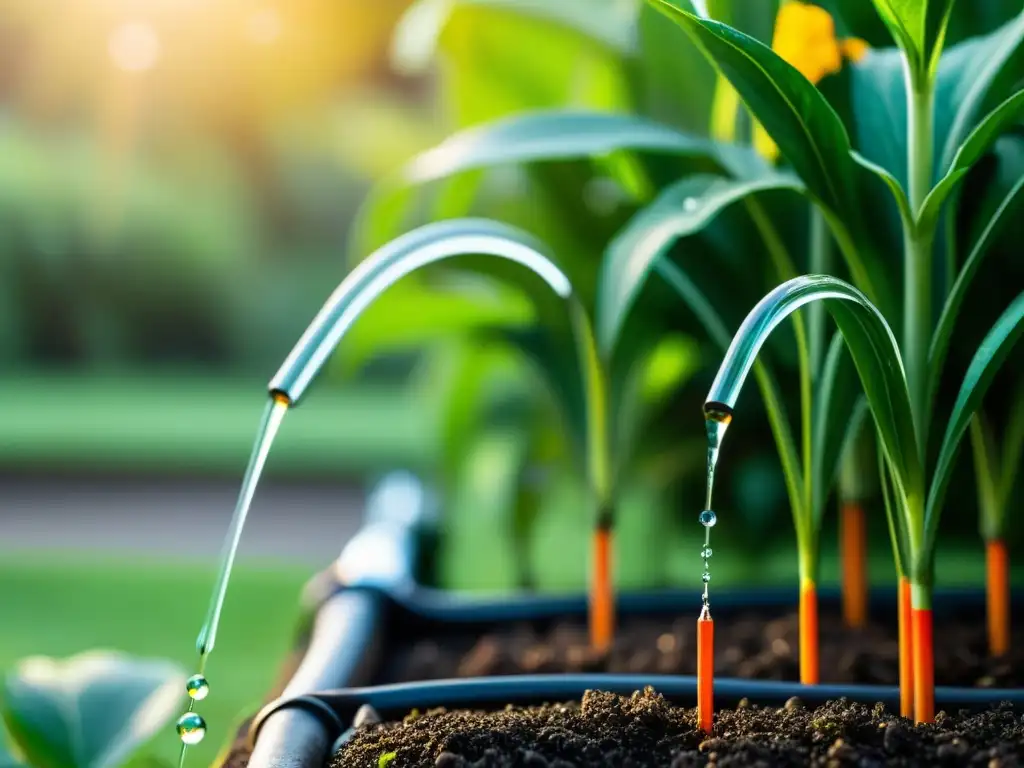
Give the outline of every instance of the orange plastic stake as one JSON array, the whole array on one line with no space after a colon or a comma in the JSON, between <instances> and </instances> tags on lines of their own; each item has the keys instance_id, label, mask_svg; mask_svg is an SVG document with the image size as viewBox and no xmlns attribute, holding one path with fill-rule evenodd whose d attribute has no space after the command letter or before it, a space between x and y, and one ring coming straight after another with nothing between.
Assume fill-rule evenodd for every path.
<instances>
[{"instance_id":1,"label":"orange plastic stake","mask_svg":"<svg viewBox=\"0 0 1024 768\"><path fill-rule=\"evenodd\" d=\"M900 690L900 713L903 717L912 718L914 714L914 691L912 630L911 617L911 592L909 580L904 577L900 577L898 587L899 684Z\"/></svg>"},{"instance_id":2,"label":"orange plastic stake","mask_svg":"<svg viewBox=\"0 0 1024 768\"><path fill-rule=\"evenodd\" d=\"M598 525L594 532L593 544L592 582L590 592L589 619L591 644L594 649L602 652L611 648L614 632L614 599L611 570L612 531L608 525Z\"/></svg>"},{"instance_id":3,"label":"orange plastic stake","mask_svg":"<svg viewBox=\"0 0 1024 768\"><path fill-rule=\"evenodd\" d=\"M842 605L844 621L847 627L862 628L866 621L867 599L866 550L866 532L864 511L859 502L847 501L841 505L841 538L840 543L842 566Z\"/></svg>"},{"instance_id":4,"label":"orange plastic stake","mask_svg":"<svg viewBox=\"0 0 1024 768\"><path fill-rule=\"evenodd\" d=\"M815 583L809 579L802 579L800 590L799 615L799 641L800 681L804 684L817 684L819 680L818 635L818 609L816 587Z\"/></svg>"},{"instance_id":5,"label":"orange plastic stake","mask_svg":"<svg viewBox=\"0 0 1024 768\"><path fill-rule=\"evenodd\" d=\"M697 709L698 727L706 733L711 735L714 709L713 698L714 666L714 625L707 607L705 606L697 623Z\"/></svg>"},{"instance_id":6,"label":"orange plastic stake","mask_svg":"<svg viewBox=\"0 0 1024 768\"><path fill-rule=\"evenodd\" d=\"M934 670L933 647L933 622L931 609L911 608L913 633L914 683L914 720L919 723L929 723L934 721Z\"/></svg>"},{"instance_id":7,"label":"orange plastic stake","mask_svg":"<svg viewBox=\"0 0 1024 768\"><path fill-rule=\"evenodd\" d=\"M998 539L987 542L986 547L987 578L986 582L987 598L988 637L990 654L995 657L1005 655L1009 649L1010 625L1009 606L1008 556L1004 541Z\"/></svg>"}]
</instances>

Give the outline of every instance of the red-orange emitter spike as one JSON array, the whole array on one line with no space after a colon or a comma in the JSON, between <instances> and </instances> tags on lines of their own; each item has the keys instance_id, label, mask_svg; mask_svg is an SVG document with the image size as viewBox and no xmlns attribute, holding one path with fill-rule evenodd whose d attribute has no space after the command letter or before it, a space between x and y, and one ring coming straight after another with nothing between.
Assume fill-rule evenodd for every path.
<instances>
[{"instance_id":1,"label":"red-orange emitter spike","mask_svg":"<svg viewBox=\"0 0 1024 768\"><path fill-rule=\"evenodd\" d=\"M594 649L600 651L607 651L612 645L614 633L614 593L611 573L612 569L612 532L610 526L599 524L593 535L593 555L591 584L589 598L589 619L591 644Z\"/></svg>"},{"instance_id":2,"label":"red-orange emitter spike","mask_svg":"<svg viewBox=\"0 0 1024 768\"><path fill-rule=\"evenodd\" d=\"M858 501L847 501L842 504L840 516L841 522L841 534L840 545L842 568L842 607L845 626L853 628L861 628L865 625L867 612L866 532L864 510Z\"/></svg>"},{"instance_id":3,"label":"red-orange emitter spike","mask_svg":"<svg viewBox=\"0 0 1024 768\"><path fill-rule=\"evenodd\" d=\"M914 721L920 723L929 723L934 721L934 674L932 609L912 608L913 645L914 707Z\"/></svg>"},{"instance_id":4,"label":"red-orange emitter spike","mask_svg":"<svg viewBox=\"0 0 1024 768\"><path fill-rule=\"evenodd\" d=\"M714 625L709 613L706 608L697 621L697 711L698 727L708 734L712 734L714 708L713 699L714 659Z\"/></svg>"},{"instance_id":5,"label":"red-orange emitter spike","mask_svg":"<svg viewBox=\"0 0 1024 768\"><path fill-rule=\"evenodd\" d=\"M801 683L811 685L819 683L818 612L818 603L815 583L809 579L802 579L800 589L799 614L799 644L800 678Z\"/></svg>"},{"instance_id":6,"label":"red-orange emitter spike","mask_svg":"<svg viewBox=\"0 0 1024 768\"><path fill-rule=\"evenodd\" d=\"M898 622L900 709L901 717L912 718L914 714L914 692L912 627L911 614L911 592L909 580L904 577L900 577L898 585Z\"/></svg>"},{"instance_id":7,"label":"red-orange emitter spike","mask_svg":"<svg viewBox=\"0 0 1024 768\"><path fill-rule=\"evenodd\" d=\"M1009 651L1010 633L1008 555L1004 540L995 539L986 543L986 559L987 571L986 578L989 654L995 658L1004 655Z\"/></svg>"}]
</instances>

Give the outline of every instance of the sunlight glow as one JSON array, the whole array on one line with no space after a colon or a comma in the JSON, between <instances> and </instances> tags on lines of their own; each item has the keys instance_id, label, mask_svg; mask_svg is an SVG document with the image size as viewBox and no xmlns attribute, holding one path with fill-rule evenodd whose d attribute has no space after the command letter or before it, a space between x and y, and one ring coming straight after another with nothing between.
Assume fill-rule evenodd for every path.
<instances>
[{"instance_id":1,"label":"sunlight glow","mask_svg":"<svg viewBox=\"0 0 1024 768\"><path fill-rule=\"evenodd\" d=\"M265 45L273 43L281 34L282 26L280 17L276 9L267 6L250 14L247 21L247 34L253 42Z\"/></svg>"},{"instance_id":2,"label":"sunlight glow","mask_svg":"<svg viewBox=\"0 0 1024 768\"><path fill-rule=\"evenodd\" d=\"M108 43L108 51L115 65L120 69L130 72L141 72L151 69L158 61L161 51L160 40L152 26L144 22L125 22L112 31Z\"/></svg>"}]
</instances>

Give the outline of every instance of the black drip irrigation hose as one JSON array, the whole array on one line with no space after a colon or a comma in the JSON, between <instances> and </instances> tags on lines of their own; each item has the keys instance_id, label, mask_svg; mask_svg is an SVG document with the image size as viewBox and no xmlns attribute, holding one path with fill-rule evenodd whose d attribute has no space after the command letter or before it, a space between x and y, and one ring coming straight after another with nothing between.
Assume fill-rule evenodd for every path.
<instances>
[{"instance_id":1,"label":"black drip irrigation hose","mask_svg":"<svg viewBox=\"0 0 1024 768\"><path fill-rule=\"evenodd\" d=\"M450 709L499 709L509 704L527 705L548 702L579 700L587 690L598 690L627 695L650 686L674 703L693 707L696 696L696 679L690 676L596 674L592 675L529 675L420 682L339 690L327 690L296 696L284 696L266 706L253 721L249 738L267 739L267 729L285 713L302 716L309 726L303 735L318 747L315 752L304 745L274 765L292 768L321 768L327 757L323 748L329 744L333 753L348 738L359 709L369 704L383 720L399 720L415 708L422 710L442 706ZM799 697L806 706L812 707L842 698L866 704L882 703L893 712L899 708L899 689L891 686L804 685L797 683L725 679L716 682L715 693L716 706L735 707L743 697L759 705L781 706L792 697ZM947 709L991 707L994 703L990 690L937 687L936 704ZM1007 700L1019 706L1024 704L1024 690L1005 691Z\"/></svg>"},{"instance_id":2,"label":"black drip irrigation hose","mask_svg":"<svg viewBox=\"0 0 1024 768\"><path fill-rule=\"evenodd\" d=\"M321 608L317 614L307 651L296 673L282 693L282 700L296 700L320 690L355 684L366 684L376 664L372 651L380 646L378 636L383 599L380 593L374 590L353 589L332 596ZM251 731L250 741L252 752L249 762L250 768L298 768L302 766L322 766L328 757L335 738L330 735L335 728L325 728L323 718L328 717L329 709L312 704L306 707L294 706L282 708L261 718L260 739L255 741L255 731Z\"/></svg>"}]
</instances>

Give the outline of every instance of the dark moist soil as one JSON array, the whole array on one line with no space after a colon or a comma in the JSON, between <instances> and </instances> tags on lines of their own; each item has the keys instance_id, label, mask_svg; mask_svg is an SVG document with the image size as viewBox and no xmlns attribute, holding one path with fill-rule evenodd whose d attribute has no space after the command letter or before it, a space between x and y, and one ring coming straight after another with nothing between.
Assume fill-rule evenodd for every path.
<instances>
[{"instance_id":1,"label":"dark moist soil","mask_svg":"<svg viewBox=\"0 0 1024 768\"><path fill-rule=\"evenodd\" d=\"M650 688L631 697L588 691L580 702L487 712L433 710L398 723L362 727L334 757L330 768L518 768L683 768L708 765L759 768L773 766L804 766L876 768L887 766L978 766L982 768L1007 768L1024 764L1024 717L1006 704L980 714L937 714L935 725L919 726L885 712L882 705L866 706L839 700L812 710L791 699L784 708L762 708L748 705L718 713L712 739L695 728L695 710L673 706Z\"/></svg>"},{"instance_id":2,"label":"dark moist soil","mask_svg":"<svg viewBox=\"0 0 1024 768\"><path fill-rule=\"evenodd\" d=\"M530 673L595 672L646 674L696 674L696 625L693 616L676 619L625 619L618 629L613 649L604 655L590 649L585 626L577 621L558 621L545 627L528 624L511 626L479 636L453 635L419 641L396 652L386 672L387 682ZM715 675L765 680L798 681L798 617L795 611L782 617L748 612L715 621ZM820 681L826 683L898 685L898 648L896 627L875 622L860 630L848 630L837 613L823 612L819 618ZM1019 687L1024 685L1024 643L1015 645L1006 657L991 660L988 655L984 617L967 617L944 620L936 616L935 637L936 684L971 687Z\"/></svg>"}]
</instances>

